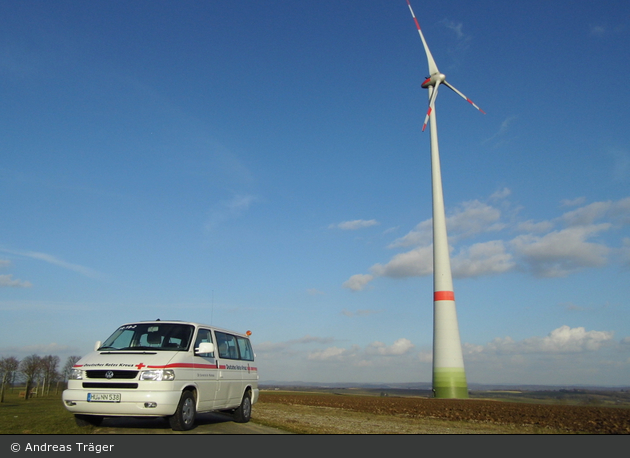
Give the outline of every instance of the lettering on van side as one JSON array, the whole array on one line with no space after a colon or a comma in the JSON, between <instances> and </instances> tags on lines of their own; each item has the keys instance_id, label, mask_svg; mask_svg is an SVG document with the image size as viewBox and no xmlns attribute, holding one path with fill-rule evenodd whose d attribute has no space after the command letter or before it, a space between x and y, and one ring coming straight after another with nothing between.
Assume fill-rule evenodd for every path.
<instances>
[{"instance_id":1,"label":"lettering on van side","mask_svg":"<svg viewBox=\"0 0 630 458\"><path fill-rule=\"evenodd\" d=\"M83 365L74 365L73 367L77 368L80 367L86 368L87 367L107 367L111 368L114 367L127 368L131 368L139 366L140 365L136 365L127 363L87 363ZM143 364L142 367L146 367Z\"/></svg>"},{"instance_id":2,"label":"lettering on van side","mask_svg":"<svg viewBox=\"0 0 630 458\"><path fill-rule=\"evenodd\" d=\"M248 367L246 366L238 365L226 364L226 369L235 370L248 370Z\"/></svg>"},{"instance_id":3,"label":"lettering on van side","mask_svg":"<svg viewBox=\"0 0 630 458\"><path fill-rule=\"evenodd\" d=\"M247 366L242 365L226 364L223 368L230 370L240 370L249 372L253 371L257 371L257 367L253 367L248 364Z\"/></svg>"}]
</instances>

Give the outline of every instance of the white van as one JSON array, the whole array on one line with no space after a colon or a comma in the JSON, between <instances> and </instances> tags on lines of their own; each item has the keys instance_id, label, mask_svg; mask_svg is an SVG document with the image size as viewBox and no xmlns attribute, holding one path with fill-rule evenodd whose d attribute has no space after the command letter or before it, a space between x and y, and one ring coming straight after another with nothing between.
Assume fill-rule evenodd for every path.
<instances>
[{"instance_id":1,"label":"white van","mask_svg":"<svg viewBox=\"0 0 630 458\"><path fill-rule=\"evenodd\" d=\"M173 430L187 430L193 428L196 412L225 411L233 413L234 421L244 423L250 421L252 406L259 399L258 373L249 337L250 333L242 334L192 322L155 320L121 325L103 344L96 342L95 351L80 359L74 366L62 396L63 403L67 410L75 414L76 423L82 426L100 424L104 417L119 416L146 417L167 417Z\"/></svg>"}]
</instances>

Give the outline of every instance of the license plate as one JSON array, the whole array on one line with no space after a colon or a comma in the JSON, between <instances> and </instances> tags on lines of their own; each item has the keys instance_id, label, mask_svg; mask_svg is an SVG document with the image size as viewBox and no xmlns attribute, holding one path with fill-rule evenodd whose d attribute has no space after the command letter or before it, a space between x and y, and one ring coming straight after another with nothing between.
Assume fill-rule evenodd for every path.
<instances>
[{"instance_id":1,"label":"license plate","mask_svg":"<svg viewBox=\"0 0 630 458\"><path fill-rule=\"evenodd\" d=\"M87 398L87 402L121 402L121 393L88 393Z\"/></svg>"}]
</instances>

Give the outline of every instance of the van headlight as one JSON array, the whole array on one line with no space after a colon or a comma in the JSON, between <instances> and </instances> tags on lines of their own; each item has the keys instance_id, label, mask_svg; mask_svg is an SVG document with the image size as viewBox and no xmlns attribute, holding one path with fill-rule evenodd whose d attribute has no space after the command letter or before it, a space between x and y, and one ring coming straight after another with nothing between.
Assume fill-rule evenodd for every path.
<instances>
[{"instance_id":1,"label":"van headlight","mask_svg":"<svg viewBox=\"0 0 630 458\"><path fill-rule=\"evenodd\" d=\"M68 377L69 380L82 380L83 378L83 371L80 369L72 369Z\"/></svg>"},{"instance_id":2,"label":"van headlight","mask_svg":"<svg viewBox=\"0 0 630 458\"><path fill-rule=\"evenodd\" d=\"M175 374L173 370L148 370L144 371L141 371L139 379L146 381L171 381L175 379Z\"/></svg>"}]
</instances>

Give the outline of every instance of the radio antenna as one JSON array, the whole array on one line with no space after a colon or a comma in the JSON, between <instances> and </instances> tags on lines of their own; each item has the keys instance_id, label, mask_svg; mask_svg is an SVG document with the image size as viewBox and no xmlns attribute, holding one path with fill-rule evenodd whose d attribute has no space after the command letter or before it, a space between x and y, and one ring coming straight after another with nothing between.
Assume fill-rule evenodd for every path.
<instances>
[{"instance_id":1,"label":"radio antenna","mask_svg":"<svg viewBox=\"0 0 630 458\"><path fill-rule=\"evenodd\" d=\"M214 290L212 290L211 301L211 317L210 324L213 325L213 319L214 301Z\"/></svg>"}]
</instances>

